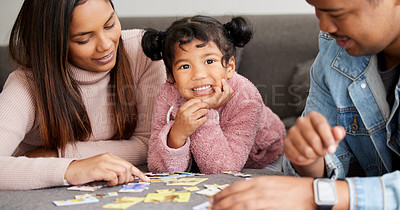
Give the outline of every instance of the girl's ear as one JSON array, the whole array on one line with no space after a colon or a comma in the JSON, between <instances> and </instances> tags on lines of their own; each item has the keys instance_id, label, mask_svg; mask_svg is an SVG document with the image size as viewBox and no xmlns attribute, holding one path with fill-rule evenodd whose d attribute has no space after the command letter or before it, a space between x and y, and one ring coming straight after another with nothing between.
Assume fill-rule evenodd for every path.
<instances>
[{"instance_id":1,"label":"girl's ear","mask_svg":"<svg viewBox=\"0 0 400 210\"><path fill-rule=\"evenodd\" d=\"M233 56L229 59L227 67L227 73L226 71L227 77L227 79L231 79L233 76L235 72L235 59Z\"/></svg>"},{"instance_id":2,"label":"girl's ear","mask_svg":"<svg viewBox=\"0 0 400 210\"><path fill-rule=\"evenodd\" d=\"M175 83L172 75L168 73L167 74L167 82L174 85Z\"/></svg>"}]
</instances>

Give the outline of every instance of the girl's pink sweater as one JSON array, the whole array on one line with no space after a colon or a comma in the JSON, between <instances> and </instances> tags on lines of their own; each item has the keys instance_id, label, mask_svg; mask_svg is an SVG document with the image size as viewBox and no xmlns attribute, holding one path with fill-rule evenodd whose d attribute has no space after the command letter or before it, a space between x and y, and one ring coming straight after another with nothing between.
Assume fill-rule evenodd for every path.
<instances>
[{"instance_id":1,"label":"girl's pink sweater","mask_svg":"<svg viewBox=\"0 0 400 210\"><path fill-rule=\"evenodd\" d=\"M285 136L285 129L283 124L277 115L264 105L262 98L257 89L251 82L236 72L232 79L228 80L228 84L231 86L235 93L234 97L225 105L217 110L209 110L207 122L196 130L186 141L185 145L177 149L167 147L167 136L174 122L174 119L178 110L186 101L171 84L165 83L162 87L156 99L152 127L152 134L149 141L148 164L150 171L155 172L180 171L186 171L191 164L191 152L201 172L206 174L219 173L226 171L239 171L243 168L262 168L274 161L283 153L283 140Z\"/></svg>"}]
</instances>

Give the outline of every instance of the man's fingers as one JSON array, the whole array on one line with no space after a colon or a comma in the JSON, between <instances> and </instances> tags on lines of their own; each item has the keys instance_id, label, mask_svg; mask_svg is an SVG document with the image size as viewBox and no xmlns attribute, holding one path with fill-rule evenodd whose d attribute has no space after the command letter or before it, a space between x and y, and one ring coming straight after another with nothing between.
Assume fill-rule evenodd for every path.
<instances>
[{"instance_id":1,"label":"man's fingers","mask_svg":"<svg viewBox=\"0 0 400 210\"><path fill-rule=\"evenodd\" d=\"M222 199L227 196L233 194L241 192L245 192L254 187L253 181L252 181L253 179L249 180L244 180L236 182L230 185L220 192L214 196L214 200L218 200Z\"/></svg>"},{"instance_id":2,"label":"man's fingers","mask_svg":"<svg viewBox=\"0 0 400 210\"><path fill-rule=\"evenodd\" d=\"M345 129L341 126L336 126L332 128L332 133L336 142L341 142L339 141L343 140L346 135L346 133Z\"/></svg>"},{"instance_id":3,"label":"man's fingers","mask_svg":"<svg viewBox=\"0 0 400 210\"><path fill-rule=\"evenodd\" d=\"M313 126L320 138L322 142L322 144L327 153L334 153L336 149L337 144L336 146L335 140L332 133L331 128L325 117L323 117L320 113L314 112L310 112L309 116L311 120Z\"/></svg>"},{"instance_id":4,"label":"man's fingers","mask_svg":"<svg viewBox=\"0 0 400 210\"><path fill-rule=\"evenodd\" d=\"M304 117L299 117L296 123L297 123L298 127L295 127L291 130L296 130L298 134L296 136L296 141L293 141L293 144L298 148L303 150L302 154L306 157L311 158L311 157L315 158L316 157L312 154L317 154L317 156L321 156L325 155L323 144L320 137L319 133L315 129L315 128L308 118Z\"/></svg>"},{"instance_id":5,"label":"man's fingers","mask_svg":"<svg viewBox=\"0 0 400 210\"><path fill-rule=\"evenodd\" d=\"M256 201L263 194L258 191L254 189L258 186L258 178L253 178L253 179L236 182L232 184L214 196L211 200L212 205L213 209L258 209L258 205Z\"/></svg>"},{"instance_id":6,"label":"man's fingers","mask_svg":"<svg viewBox=\"0 0 400 210\"><path fill-rule=\"evenodd\" d=\"M295 164L300 165L305 161L306 161L306 158L300 154L296 147L293 145L292 141L285 141L284 147L284 151L286 158Z\"/></svg>"}]
</instances>

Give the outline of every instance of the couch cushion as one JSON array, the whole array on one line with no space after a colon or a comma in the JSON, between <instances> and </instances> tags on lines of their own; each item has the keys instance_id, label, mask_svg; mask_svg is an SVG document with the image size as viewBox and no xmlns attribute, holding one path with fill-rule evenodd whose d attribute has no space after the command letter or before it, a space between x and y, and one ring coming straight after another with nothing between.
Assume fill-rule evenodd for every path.
<instances>
[{"instance_id":1,"label":"couch cushion","mask_svg":"<svg viewBox=\"0 0 400 210\"><path fill-rule=\"evenodd\" d=\"M281 117L281 119L292 116L296 116L298 112L292 104L292 94L290 91L292 77L296 64L314 58L318 52L318 35L319 33L318 20L313 14L306 14L302 15L276 15L254 16L247 16L255 27L255 33L254 37L244 49L238 72L247 78L255 84L264 100L265 104Z\"/></svg>"},{"instance_id":2,"label":"couch cushion","mask_svg":"<svg viewBox=\"0 0 400 210\"><path fill-rule=\"evenodd\" d=\"M298 63L295 68L294 73L292 76L291 89L292 94L293 92L292 103L292 107L293 105L296 112L296 113L300 115L304 109L309 91L310 83L310 69L315 59L311 59L304 62Z\"/></svg>"}]
</instances>

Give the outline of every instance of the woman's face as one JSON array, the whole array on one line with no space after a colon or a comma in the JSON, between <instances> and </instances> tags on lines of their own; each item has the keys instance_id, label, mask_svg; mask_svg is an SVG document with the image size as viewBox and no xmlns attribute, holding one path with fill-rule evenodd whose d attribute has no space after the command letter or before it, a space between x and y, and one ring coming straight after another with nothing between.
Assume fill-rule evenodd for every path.
<instances>
[{"instance_id":1,"label":"woman's face","mask_svg":"<svg viewBox=\"0 0 400 210\"><path fill-rule=\"evenodd\" d=\"M121 25L109 1L107 0L88 0L87 2L76 7L73 12L70 28L70 34L68 42L68 46L69 50L68 55L68 61L72 64L82 69L90 71L102 72L110 70L115 66L118 46L121 33Z\"/></svg>"}]
</instances>

